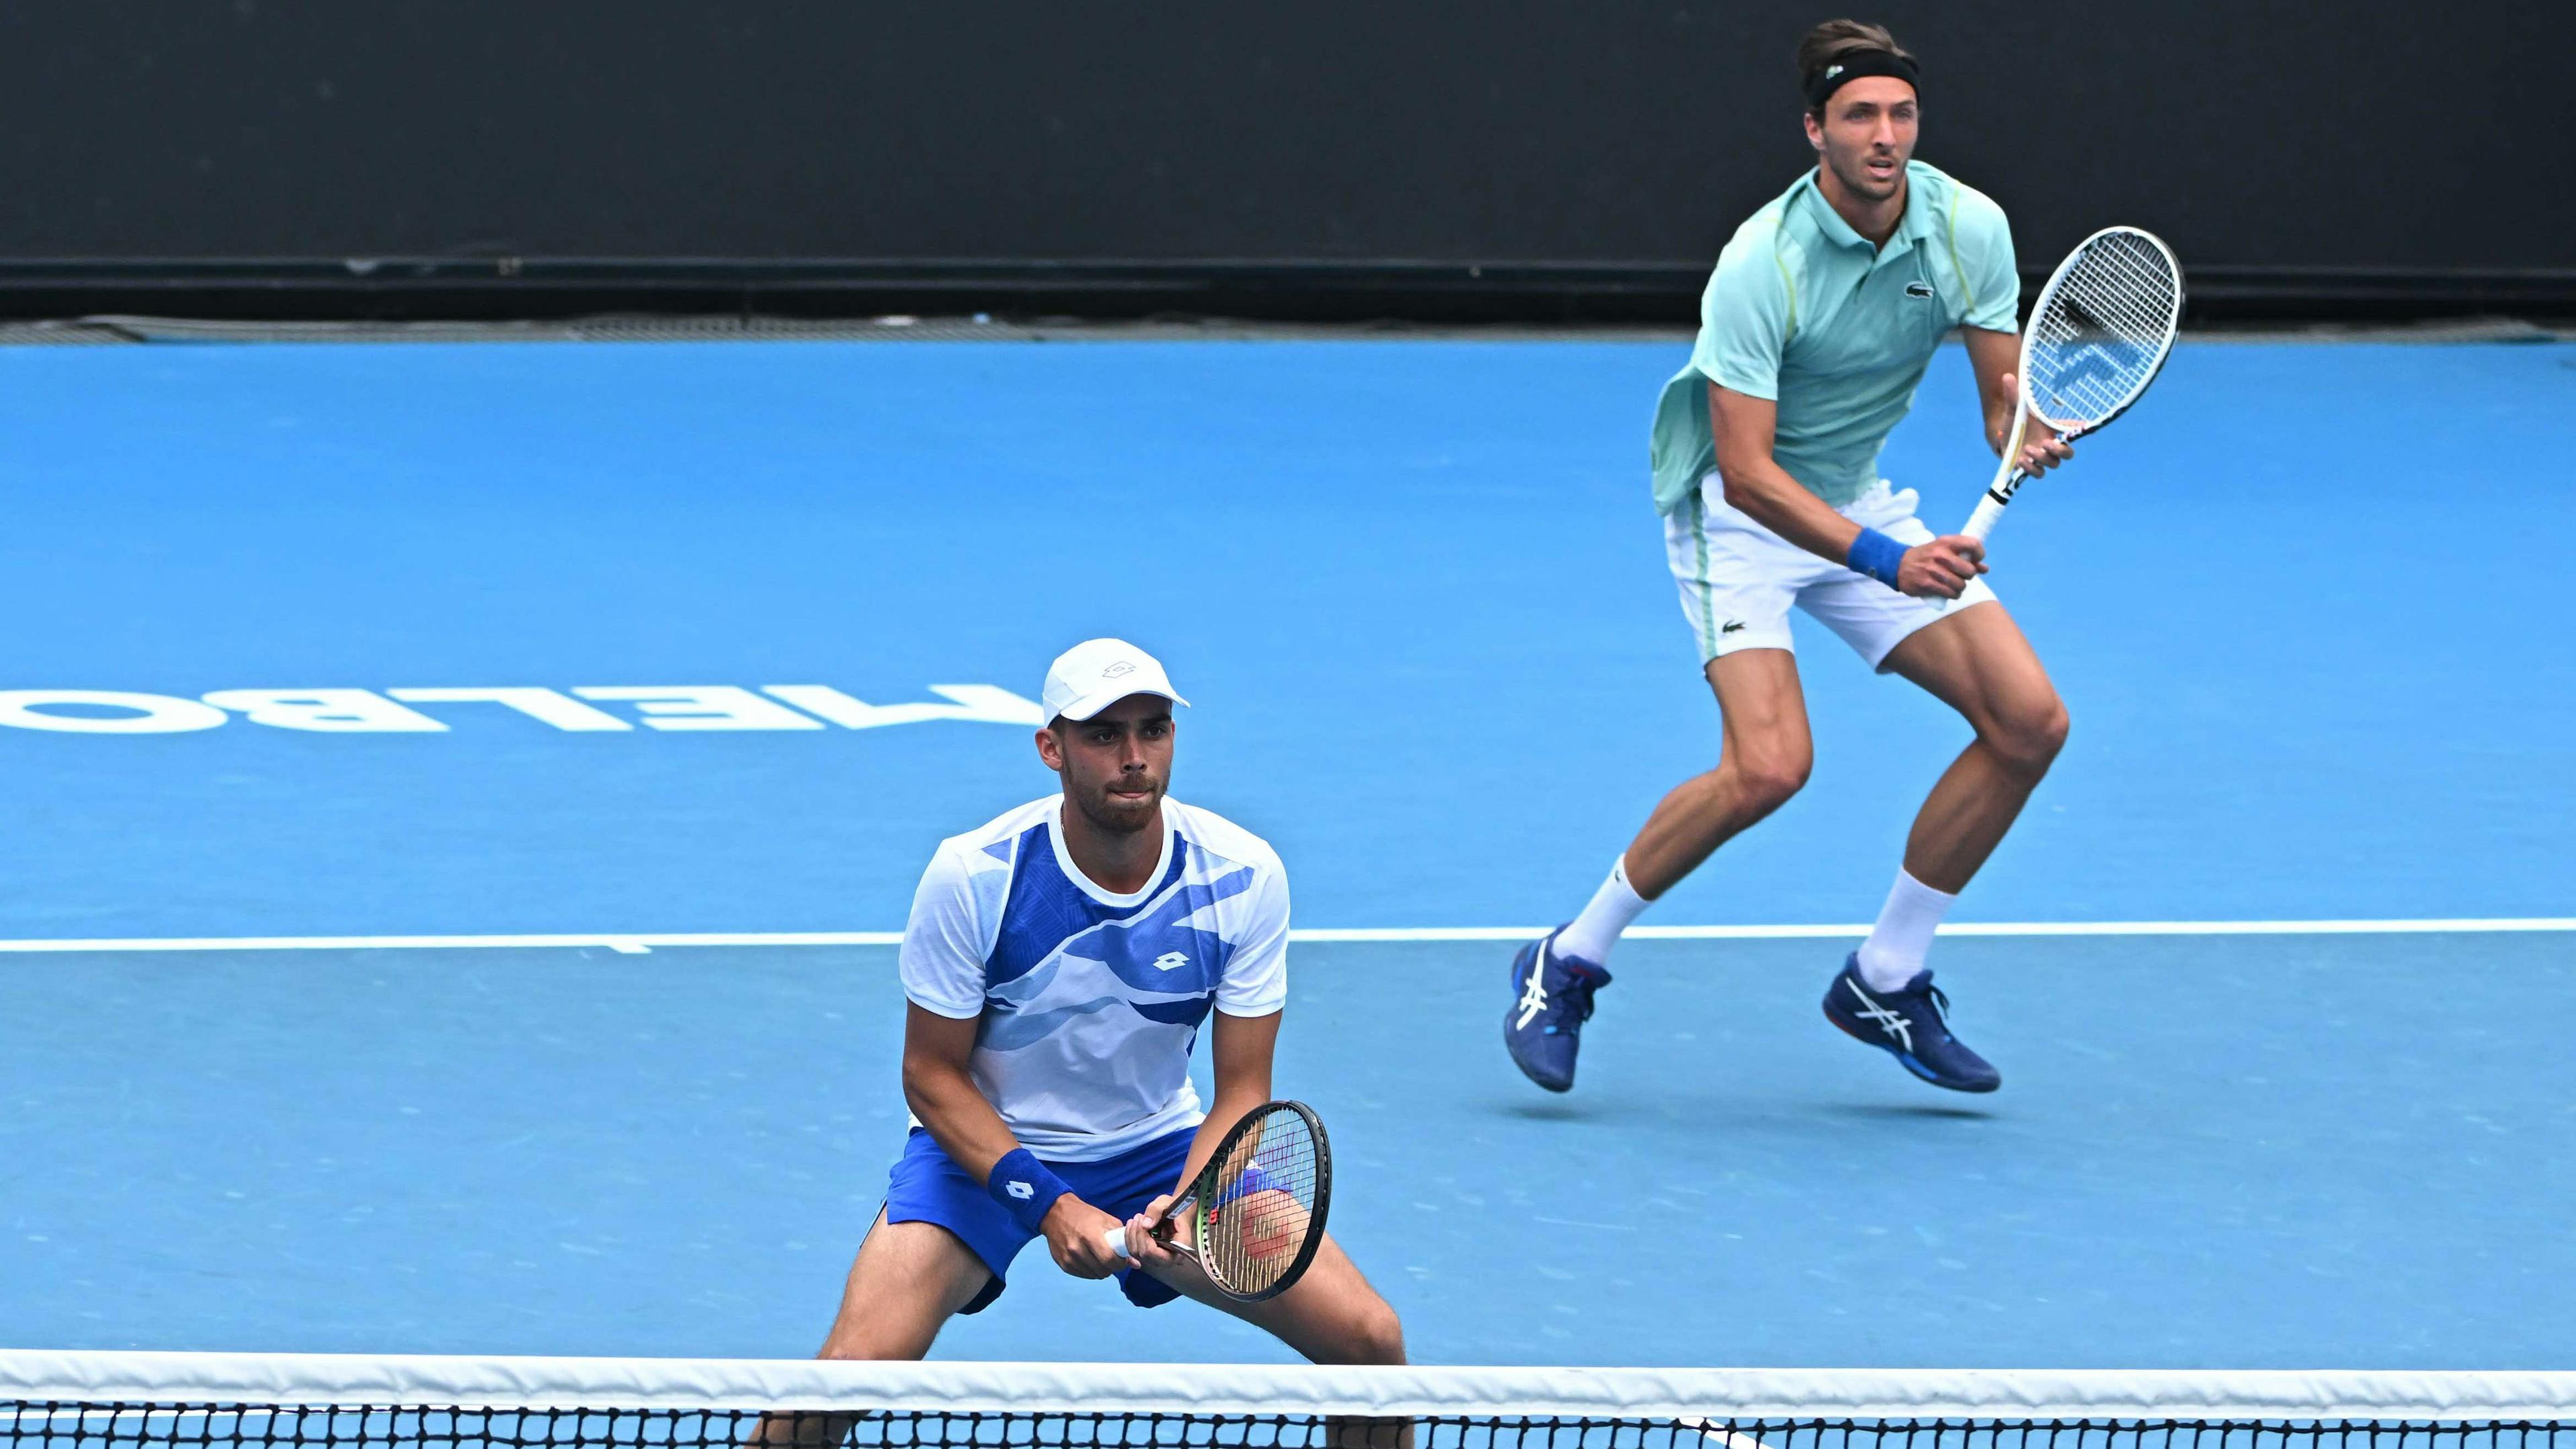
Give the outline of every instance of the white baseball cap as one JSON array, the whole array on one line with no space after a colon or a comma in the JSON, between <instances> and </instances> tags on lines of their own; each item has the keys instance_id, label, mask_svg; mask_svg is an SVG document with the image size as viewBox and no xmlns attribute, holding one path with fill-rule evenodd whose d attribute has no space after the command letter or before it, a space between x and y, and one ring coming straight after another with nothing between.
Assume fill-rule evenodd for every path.
<instances>
[{"instance_id":1,"label":"white baseball cap","mask_svg":"<svg viewBox=\"0 0 2576 1449\"><path fill-rule=\"evenodd\" d=\"M1084 722L1121 699L1138 694L1153 694L1185 707L1188 702L1175 692L1161 663L1137 646L1115 638L1096 638L1079 643L1055 658L1046 675L1040 705L1048 718Z\"/></svg>"}]
</instances>

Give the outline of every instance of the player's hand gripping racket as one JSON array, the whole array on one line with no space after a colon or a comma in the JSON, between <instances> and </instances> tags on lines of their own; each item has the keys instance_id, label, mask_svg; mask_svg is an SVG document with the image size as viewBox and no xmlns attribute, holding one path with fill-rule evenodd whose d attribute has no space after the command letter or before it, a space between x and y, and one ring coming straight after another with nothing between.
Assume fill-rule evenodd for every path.
<instances>
[{"instance_id":1,"label":"player's hand gripping racket","mask_svg":"<svg viewBox=\"0 0 2576 1449\"><path fill-rule=\"evenodd\" d=\"M2138 400L2159 373L2175 339L2184 293L2182 274L2170 249L2157 237L2136 228L2111 226L2087 238L2055 270L2040 293L2023 338L2019 365L2020 405L1994 481L1962 531L1980 541L1987 536L2027 475L2017 465L2033 420L2067 442L2105 426Z\"/></svg>"},{"instance_id":2,"label":"player's hand gripping racket","mask_svg":"<svg viewBox=\"0 0 2576 1449\"><path fill-rule=\"evenodd\" d=\"M1320 1119L1302 1102L1275 1101L1253 1110L1230 1130L1193 1181L1155 1229L1157 1239L1194 1259L1216 1290L1241 1302L1259 1302L1284 1292L1307 1270L1323 1237L1331 1185L1329 1145ZM1104 1238L1113 1256L1128 1257L1125 1227L1109 1231Z\"/></svg>"}]
</instances>

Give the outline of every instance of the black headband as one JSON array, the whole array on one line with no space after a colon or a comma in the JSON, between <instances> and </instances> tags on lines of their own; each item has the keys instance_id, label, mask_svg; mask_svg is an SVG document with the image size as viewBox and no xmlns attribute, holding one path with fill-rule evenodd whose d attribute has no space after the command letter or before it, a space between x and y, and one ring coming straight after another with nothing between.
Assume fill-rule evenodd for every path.
<instances>
[{"instance_id":1,"label":"black headband","mask_svg":"<svg viewBox=\"0 0 2576 1449\"><path fill-rule=\"evenodd\" d=\"M1845 83L1863 77L1880 76L1900 79L1919 90L1918 68L1912 60L1884 50L1865 49L1849 52L1826 66L1808 81L1806 92L1811 109L1821 111L1833 93Z\"/></svg>"}]
</instances>

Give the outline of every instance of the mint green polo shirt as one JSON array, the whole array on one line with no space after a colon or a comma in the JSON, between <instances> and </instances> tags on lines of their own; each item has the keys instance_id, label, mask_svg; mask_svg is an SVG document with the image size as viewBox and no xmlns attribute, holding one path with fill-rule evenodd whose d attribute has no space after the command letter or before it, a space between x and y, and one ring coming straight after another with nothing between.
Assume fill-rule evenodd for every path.
<instances>
[{"instance_id":1,"label":"mint green polo shirt","mask_svg":"<svg viewBox=\"0 0 2576 1449\"><path fill-rule=\"evenodd\" d=\"M1913 161L1905 216L1883 247L1872 247L1820 195L1813 170L1742 225L1723 250L1703 295L1701 327L1689 363L1667 383L1658 404L1651 449L1656 504L1666 514L1680 506L1715 465L1706 383L1778 404L1774 460L1828 504L1845 507L1876 482L1880 448L1905 413L1941 339L1957 325L2010 333L2016 329L2019 284L2008 223L1997 203L1927 164Z\"/></svg>"}]
</instances>

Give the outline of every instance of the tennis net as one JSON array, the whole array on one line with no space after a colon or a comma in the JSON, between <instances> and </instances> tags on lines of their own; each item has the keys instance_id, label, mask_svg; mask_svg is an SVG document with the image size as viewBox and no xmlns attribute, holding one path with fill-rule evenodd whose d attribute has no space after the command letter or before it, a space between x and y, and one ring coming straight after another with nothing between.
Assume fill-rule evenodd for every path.
<instances>
[{"instance_id":1,"label":"tennis net","mask_svg":"<svg viewBox=\"0 0 2576 1449\"><path fill-rule=\"evenodd\" d=\"M2527 1449L2576 1441L2576 1373L2148 1372L1368 1368L1000 1363L854 1364L772 1361L0 1351L0 1449L284 1449L626 1449L708 1449L739 1445L983 1446L987 1449L1092 1449L1096 1446L1373 1446L1377 1449L2212 1449Z\"/></svg>"}]
</instances>

